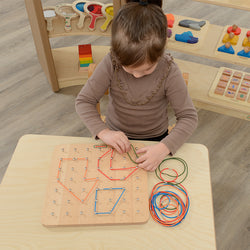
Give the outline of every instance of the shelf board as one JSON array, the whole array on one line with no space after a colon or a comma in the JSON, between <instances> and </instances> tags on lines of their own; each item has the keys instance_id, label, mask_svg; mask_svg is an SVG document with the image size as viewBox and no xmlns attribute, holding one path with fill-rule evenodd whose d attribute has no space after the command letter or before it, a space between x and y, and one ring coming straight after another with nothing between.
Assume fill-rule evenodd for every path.
<instances>
[{"instance_id":1,"label":"shelf board","mask_svg":"<svg viewBox=\"0 0 250 250\"><path fill-rule=\"evenodd\" d=\"M218 68L182 60L175 59L181 70L189 73L189 83L188 87L190 95L196 106L196 107L228 115L247 120L249 120L249 107L243 107L236 103L229 104L222 100L210 97L208 94L210 88L218 72ZM87 71L79 73L78 70L78 50L77 46L73 47L68 47L56 49L52 51L55 62L57 75L60 89L61 88L77 85L82 85L86 82L87 78ZM99 63L105 55L109 52L110 48L109 46L92 46L92 51L94 63Z\"/></svg>"},{"instance_id":2,"label":"shelf board","mask_svg":"<svg viewBox=\"0 0 250 250\"><path fill-rule=\"evenodd\" d=\"M210 4L217 5L225 7L234 8L247 11L250 11L250 5L249 0L193 0L196 1Z\"/></svg>"},{"instance_id":3,"label":"shelf board","mask_svg":"<svg viewBox=\"0 0 250 250\"><path fill-rule=\"evenodd\" d=\"M206 25L202 27L201 31L192 30L187 28L181 27L178 25L179 21L184 19L188 19L196 21L201 21L201 20L193 18L182 16L175 15L175 24L172 30L173 34L171 38L167 41L167 49L172 50L178 51L184 53L224 62L231 63L246 67L250 67L250 59L217 51L218 44L224 32L225 27L211 24L206 20ZM96 31L88 31L88 25L89 21L87 18L83 29L79 30L76 25L77 25L78 19L73 19L71 23L72 25L72 32L65 32L64 27L64 22L62 18L57 18L59 19L54 20L54 31L48 36L51 37L61 36L82 35L89 35L106 36L110 36L110 26L106 32L100 32L100 26L104 23L104 19L97 20L96 27ZM199 42L196 44L190 44L176 41L174 37L176 33L177 35L189 30L192 32L194 36L199 38ZM248 29L242 28L242 32L241 36L243 37ZM239 50L236 50L236 53L244 47L238 45Z\"/></svg>"}]
</instances>

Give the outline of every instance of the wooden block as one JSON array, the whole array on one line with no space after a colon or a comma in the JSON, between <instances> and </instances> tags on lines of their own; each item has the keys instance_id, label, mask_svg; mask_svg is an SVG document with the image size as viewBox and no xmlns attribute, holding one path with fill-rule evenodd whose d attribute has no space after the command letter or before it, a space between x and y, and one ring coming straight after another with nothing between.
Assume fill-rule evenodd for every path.
<instances>
[{"instance_id":1,"label":"wooden block","mask_svg":"<svg viewBox=\"0 0 250 250\"><path fill-rule=\"evenodd\" d=\"M238 78L232 78L231 81L232 84L234 84L238 85L240 83L240 79Z\"/></svg>"},{"instance_id":2,"label":"wooden block","mask_svg":"<svg viewBox=\"0 0 250 250\"><path fill-rule=\"evenodd\" d=\"M232 70L228 69L224 69L223 71L223 75L226 75L231 76L232 72Z\"/></svg>"},{"instance_id":3,"label":"wooden block","mask_svg":"<svg viewBox=\"0 0 250 250\"><path fill-rule=\"evenodd\" d=\"M228 83L224 81L219 81L219 82L217 86L221 88L225 88L224 89L226 88Z\"/></svg>"},{"instance_id":4,"label":"wooden block","mask_svg":"<svg viewBox=\"0 0 250 250\"><path fill-rule=\"evenodd\" d=\"M249 81L250 81L250 75L249 74L245 74L243 79Z\"/></svg>"},{"instance_id":5,"label":"wooden block","mask_svg":"<svg viewBox=\"0 0 250 250\"><path fill-rule=\"evenodd\" d=\"M247 87L250 88L250 81L247 81L243 80L241 86Z\"/></svg>"},{"instance_id":6,"label":"wooden block","mask_svg":"<svg viewBox=\"0 0 250 250\"><path fill-rule=\"evenodd\" d=\"M233 77L237 78L241 78L243 74L240 72L236 71L235 73L234 71Z\"/></svg>"},{"instance_id":7,"label":"wooden block","mask_svg":"<svg viewBox=\"0 0 250 250\"><path fill-rule=\"evenodd\" d=\"M236 99L238 100L245 101L247 96L247 95L242 93L238 93Z\"/></svg>"},{"instance_id":8,"label":"wooden block","mask_svg":"<svg viewBox=\"0 0 250 250\"><path fill-rule=\"evenodd\" d=\"M228 82L230 78L228 75L222 75L220 79L220 81L223 81Z\"/></svg>"},{"instance_id":9,"label":"wooden block","mask_svg":"<svg viewBox=\"0 0 250 250\"><path fill-rule=\"evenodd\" d=\"M238 85L236 84L230 83L228 89L228 90L237 91Z\"/></svg>"},{"instance_id":10,"label":"wooden block","mask_svg":"<svg viewBox=\"0 0 250 250\"><path fill-rule=\"evenodd\" d=\"M82 45L78 45L79 56L80 55L92 55L91 44L86 44Z\"/></svg>"},{"instance_id":11,"label":"wooden block","mask_svg":"<svg viewBox=\"0 0 250 250\"><path fill-rule=\"evenodd\" d=\"M189 73L185 72L182 73L184 74L182 74L185 82L188 87L189 76Z\"/></svg>"},{"instance_id":12,"label":"wooden block","mask_svg":"<svg viewBox=\"0 0 250 250\"><path fill-rule=\"evenodd\" d=\"M239 89L239 93L247 94L249 90L249 88L247 87L241 86Z\"/></svg>"},{"instance_id":13,"label":"wooden block","mask_svg":"<svg viewBox=\"0 0 250 250\"><path fill-rule=\"evenodd\" d=\"M214 92L215 94L222 95L224 94L225 90L224 88L217 87Z\"/></svg>"},{"instance_id":14,"label":"wooden block","mask_svg":"<svg viewBox=\"0 0 250 250\"><path fill-rule=\"evenodd\" d=\"M225 96L232 98L236 97L235 96L235 93L237 92L231 91L228 90L228 92L227 90Z\"/></svg>"},{"instance_id":15,"label":"wooden block","mask_svg":"<svg viewBox=\"0 0 250 250\"><path fill-rule=\"evenodd\" d=\"M78 225L117 224L144 223L149 219L148 199L147 172L138 168L134 162L137 157L132 148L127 155L127 153L121 155L111 148L105 145L95 144L66 144L56 146L53 155L51 164L47 194L42 219L42 224L46 226ZM132 143L136 149L145 146L140 143Z\"/></svg>"}]
</instances>

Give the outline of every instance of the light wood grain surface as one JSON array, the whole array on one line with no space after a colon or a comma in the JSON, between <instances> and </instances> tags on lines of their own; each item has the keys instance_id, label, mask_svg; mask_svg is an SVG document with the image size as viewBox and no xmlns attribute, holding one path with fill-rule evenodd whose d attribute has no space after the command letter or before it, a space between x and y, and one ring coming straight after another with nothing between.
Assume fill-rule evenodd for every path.
<instances>
[{"instance_id":1,"label":"light wood grain surface","mask_svg":"<svg viewBox=\"0 0 250 250\"><path fill-rule=\"evenodd\" d=\"M26 134L39 134L77 136L90 136L89 132L84 126L76 114L74 106L74 99L82 86L78 86L62 89L58 94L54 94L38 61L28 18L23 0L1 0L1 18L0 29L1 33L0 42L0 79L0 115L1 119L0 126L0 155L1 159L0 168L0 175L2 179L20 137ZM249 232L250 228L248 207L250 200L249 168L250 156L250 122L216 113L218 108L214 107L212 112L198 109L199 121L198 127L188 142L204 144L209 150L214 211L215 217L215 228L217 248L225 250L246 250L250 244L249 239ZM241 10L206 4L188 0L164 0L164 11L194 18L208 20L210 24L224 26L231 24L234 19L239 26L246 27L250 22L249 12ZM63 46L75 46L79 44L90 43L94 45L110 45L110 39L106 37L90 36L77 36L73 37L55 38L50 40L52 48L59 48ZM197 57L174 51L170 51L175 58L191 61L213 67L219 67L224 66L243 71L250 72L249 68L235 65L231 63L225 63ZM42 0L43 6L49 6L57 4L59 0ZM18 232L17 229L8 240L12 242ZM57 235L57 239L63 238L63 233ZM170 119L174 123L174 118L171 112ZM72 3L72 0L64 0L65 3ZM33 205L37 207L38 203Z\"/></svg>"},{"instance_id":2,"label":"light wood grain surface","mask_svg":"<svg viewBox=\"0 0 250 250\"><path fill-rule=\"evenodd\" d=\"M187 190L190 200L190 209L184 221L176 227L170 228L166 228L158 224L150 217L148 223L137 225L95 226L48 228L43 227L41 223L42 210L45 199L46 189L50 167L55 146L60 144L85 143L87 144L96 142L93 139L80 137L44 136L42 135L25 135L20 139L2 184L0 191L0 219L1 223L0 232L0 248L9 246L14 248L18 247L19 249L27 247L44 249L47 246L58 249L78 249L84 247L84 249L197 249L216 249L215 242L214 226L208 151L206 147L200 144L185 144L177 151L176 156L180 157L186 161L189 167L189 173L187 178L182 184ZM154 185L159 182L154 173L148 173L148 196ZM15 240L11 241L9 240L15 232ZM145 142L147 145L152 143Z\"/></svg>"}]
</instances>

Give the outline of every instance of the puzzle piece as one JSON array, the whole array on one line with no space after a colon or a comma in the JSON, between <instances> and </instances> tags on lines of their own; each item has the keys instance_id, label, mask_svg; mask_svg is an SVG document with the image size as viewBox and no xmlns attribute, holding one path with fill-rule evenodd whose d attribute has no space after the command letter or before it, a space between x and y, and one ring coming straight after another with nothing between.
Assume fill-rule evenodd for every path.
<instances>
[{"instance_id":1,"label":"puzzle piece","mask_svg":"<svg viewBox=\"0 0 250 250\"><path fill-rule=\"evenodd\" d=\"M228 53L231 54L235 54L235 52L232 46L228 41L226 44L219 47L218 50L220 52Z\"/></svg>"},{"instance_id":2,"label":"puzzle piece","mask_svg":"<svg viewBox=\"0 0 250 250\"><path fill-rule=\"evenodd\" d=\"M175 36L175 40L177 41L184 42L188 43L193 44L198 42L198 38L193 36L192 32L190 31L186 31L188 32L184 32L181 34L176 34Z\"/></svg>"},{"instance_id":3,"label":"puzzle piece","mask_svg":"<svg viewBox=\"0 0 250 250\"><path fill-rule=\"evenodd\" d=\"M180 26L193 29L196 30L201 30L201 26L202 28L206 23L206 21L196 21L185 19L186 20L182 20L179 22L179 26Z\"/></svg>"}]
</instances>

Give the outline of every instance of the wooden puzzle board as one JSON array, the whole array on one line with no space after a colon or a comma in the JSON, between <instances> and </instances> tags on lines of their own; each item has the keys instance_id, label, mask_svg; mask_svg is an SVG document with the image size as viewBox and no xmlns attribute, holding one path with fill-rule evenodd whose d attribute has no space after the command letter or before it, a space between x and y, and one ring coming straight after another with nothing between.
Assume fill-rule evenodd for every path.
<instances>
[{"instance_id":1,"label":"wooden puzzle board","mask_svg":"<svg viewBox=\"0 0 250 250\"><path fill-rule=\"evenodd\" d=\"M239 39L236 45L232 45L233 48L235 52L234 54L231 54L218 51L218 48L224 45L223 41L222 41L224 36L227 32L228 27L233 26L231 25L227 25L229 26L225 26L223 31L218 41L215 52L216 57L223 58L228 58L228 62L230 63L234 61L236 59L240 58L247 61L247 60L250 61L250 58L239 56L236 54L245 48L242 45L244 38L246 38L246 34L249 29L239 27L241 28L241 32L239 36Z\"/></svg>"},{"instance_id":2,"label":"wooden puzzle board","mask_svg":"<svg viewBox=\"0 0 250 250\"><path fill-rule=\"evenodd\" d=\"M224 95L220 95L215 93L215 90L219 82L221 77L224 70L229 68L221 67L220 67L216 76L209 90L209 96L213 97L217 99L223 100L227 102L232 103L238 104L242 106L249 107L250 109L250 101L249 103L250 97L250 91L248 91L247 96L245 101L243 101L236 99L237 95L239 91L239 86L237 90L234 98L231 98ZM239 83L240 86L242 82L245 74L249 75L250 74L242 71L230 69L232 72L226 88L224 89L227 90L228 87L230 82L233 77L234 72L239 72L243 74L243 76L240 81L240 85ZM226 91L224 92L226 93Z\"/></svg>"},{"instance_id":3,"label":"wooden puzzle board","mask_svg":"<svg viewBox=\"0 0 250 250\"><path fill-rule=\"evenodd\" d=\"M136 167L135 160L136 156L132 148L129 153L121 155L111 148L105 145L89 144L65 144L56 146L53 155L45 204L42 219L42 224L46 226L79 225L113 224L144 223L149 219L147 184L147 172ZM133 146L137 148L144 146L137 143Z\"/></svg>"},{"instance_id":4,"label":"wooden puzzle board","mask_svg":"<svg viewBox=\"0 0 250 250\"><path fill-rule=\"evenodd\" d=\"M189 17L174 15L175 19L174 23L173 28L168 28L172 30L172 35L169 39L168 37L168 44L172 46L173 46L174 49L180 49L184 47L182 46L186 46L187 50L191 47L197 49L201 47L206 38L206 36L209 26L209 22L206 20L202 20ZM184 32L188 32L186 31L191 31L193 35L193 36L199 38L198 43L194 44L184 43L186 42L180 42L175 40L175 34L181 34ZM191 20L199 22L200 21L206 21L206 23L199 31L184 27L178 25L179 22L185 19Z\"/></svg>"}]
</instances>

